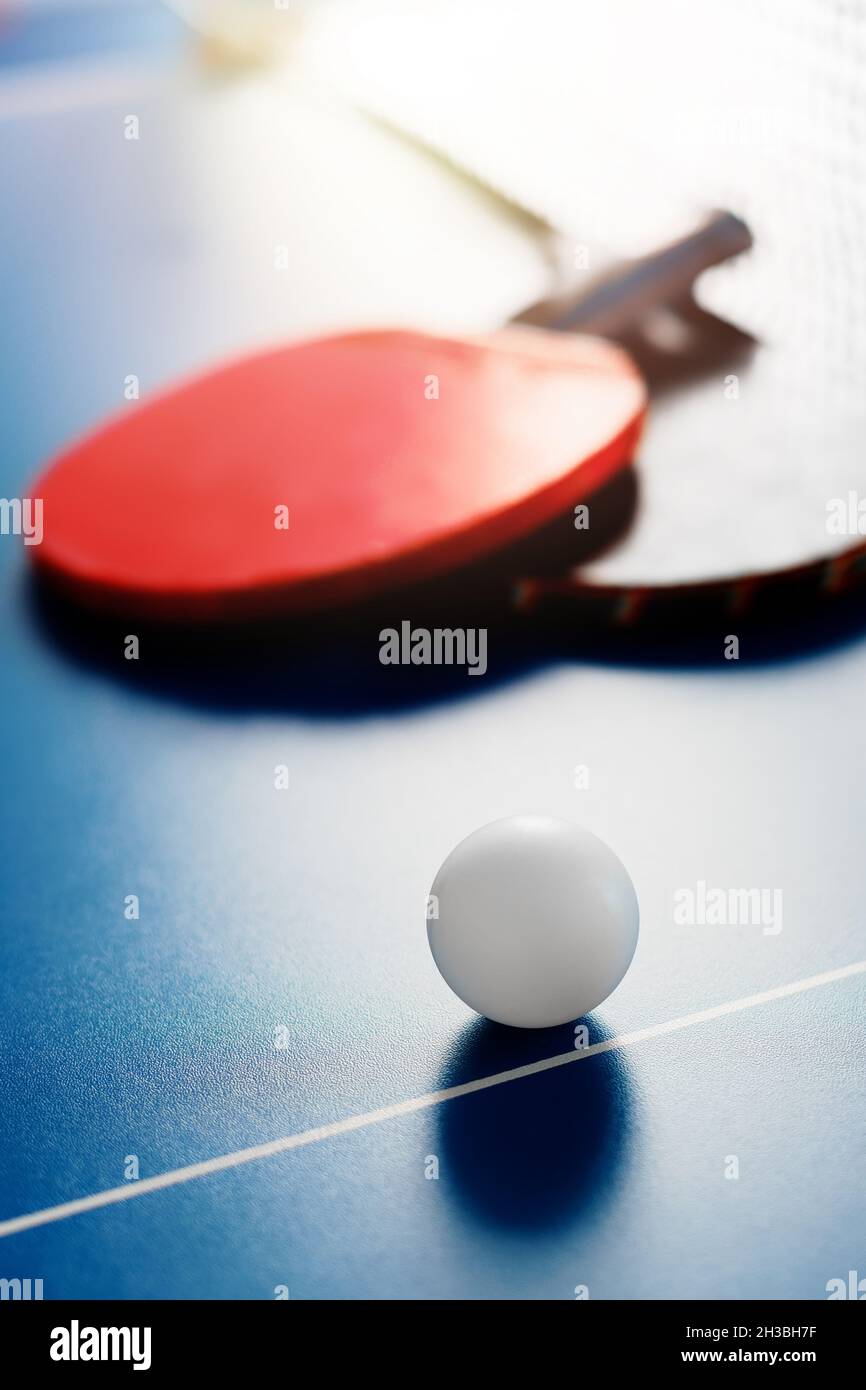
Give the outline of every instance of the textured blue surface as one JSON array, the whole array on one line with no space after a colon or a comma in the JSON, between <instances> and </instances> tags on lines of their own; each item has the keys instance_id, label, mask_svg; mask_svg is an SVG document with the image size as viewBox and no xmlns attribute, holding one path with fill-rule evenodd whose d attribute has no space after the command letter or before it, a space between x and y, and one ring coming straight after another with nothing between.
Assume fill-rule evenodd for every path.
<instances>
[{"instance_id":1,"label":"textured blue surface","mask_svg":"<svg viewBox=\"0 0 866 1390\"><path fill-rule=\"evenodd\" d=\"M474 826L522 809L572 817L609 840L631 870L642 903L642 935L631 974L593 1022L596 1038L640 1028L863 959L864 683L866 640L856 612L833 643L804 632L785 659L663 661L650 650L624 660L579 644L569 658L506 643L491 651L491 677L435 689L376 667L373 630L332 651L327 638L299 652L291 635L266 650L155 657L145 638L139 664L122 660L123 625L88 628L40 605L29 586L19 543L0 538L0 763L5 791L0 942L0 1220L118 1185L130 1153L145 1176L569 1049L571 1029L527 1036L478 1021L447 992L428 955L422 904L441 858ZM595 1297L823 1297L826 1281L865 1264L863 980L860 976L224 1173L0 1240L0 1277L43 1277L47 1297L270 1297L281 1283L296 1297L569 1297L580 1283ZM228 273L216 312L199 282L187 302L172 297L197 255L144 186L161 255L141 255L142 212L109 163L117 128L86 112L75 125L36 120L7 127L0 187L20 175L9 252L0 262L0 301L9 306L0 367L2 496L18 495L49 450L117 406L126 371L157 382L212 355L211 314L240 339ZM700 879L719 885L781 887L784 929L675 927L672 894ZM44 208L67 169L62 245ZM289 791L274 790L274 765L290 768ZM129 893L141 898L140 921L123 918ZM589 766L589 790L574 789L574 765ZM724 1180L727 1156L739 1157L740 1180ZM439 1180L424 1179L428 1156L439 1158Z\"/></svg>"},{"instance_id":2,"label":"textured blue surface","mask_svg":"<svg viewBox=\"0 0 866 1390\"><path fill-rule=\"evenodd\" d=\"M0 69L116 53L147 53L162 55L176 48L183 35L182 27L169 9L158 0L115 0L111 3L88 4L86 0L70 4L42 6L28 4L19 8L7 7L11 12L4 15L0 36Z\"/></svg>"}]
</instances>

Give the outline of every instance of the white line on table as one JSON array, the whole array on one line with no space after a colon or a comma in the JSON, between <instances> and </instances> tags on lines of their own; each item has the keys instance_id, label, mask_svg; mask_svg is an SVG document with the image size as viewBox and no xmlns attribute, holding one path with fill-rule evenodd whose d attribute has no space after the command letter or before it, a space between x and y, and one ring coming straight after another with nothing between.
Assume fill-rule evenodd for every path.
<instances>
[{"instance_id":1,"label":"white line on table","mask_svg":"<svg viewBox=\"0 0 866 1390\"><path fill-rule=\"evenodd\" d=\"M603 1053L612 1051L865 973L866 959L848 965L664 1022L532 1063L410 1099L230 1153L205 1160L0 1222L0 1237L4 1237L226 1170L442 1104L448 1101Z\"/></svg>"}]
</instances>

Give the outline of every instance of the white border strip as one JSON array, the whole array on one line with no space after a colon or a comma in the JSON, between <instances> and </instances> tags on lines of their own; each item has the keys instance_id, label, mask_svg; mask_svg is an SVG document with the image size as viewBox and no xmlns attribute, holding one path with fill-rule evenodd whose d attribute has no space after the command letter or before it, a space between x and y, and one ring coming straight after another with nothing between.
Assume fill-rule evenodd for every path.
<instances>
[{"instance_id":1,"label":"white border strip","mask_svg":"<svg viewBox=\"0 0 866 1390\"><path fill-rule=\"evenodd\" d=\"M552 1069L600 1053L616 1050L865 973L866 960L861 961L656 1025L489 1076L427 1094L281 1138L162 1173L1 1222L0 1238L91 1211L96 1210L203 1177L439 1105L447 1101Z\"/></svg>"}]
</instances>

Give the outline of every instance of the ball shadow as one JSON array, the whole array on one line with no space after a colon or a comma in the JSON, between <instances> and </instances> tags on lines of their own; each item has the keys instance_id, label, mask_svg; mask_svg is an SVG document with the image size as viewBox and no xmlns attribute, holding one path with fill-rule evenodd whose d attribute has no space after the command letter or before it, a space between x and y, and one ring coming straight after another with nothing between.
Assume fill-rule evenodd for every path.
<instances>
[{"instance_id":1,"label":"ball shadow","mask_svg":"<svg viewBox=\"0 0 866 1390\"><path fill-rule=\"evenodd\" d=\"M527 1032L478 1019L466 1027L444 1065L439 1084L446 1087L565 1053L573 1053L574 1061L450 1101L440 1108L438 1119L443 1186L468 1217L488 1227L530 1231L574 1224L597 1216L616 1187L628 1151L635 1102L633 1088L625 1063L615 1051L583 1056L574 1047L574 1026ZM610 1036L596 1020L585 1019L591 1045Z\"/></svg>"}]
</instances>

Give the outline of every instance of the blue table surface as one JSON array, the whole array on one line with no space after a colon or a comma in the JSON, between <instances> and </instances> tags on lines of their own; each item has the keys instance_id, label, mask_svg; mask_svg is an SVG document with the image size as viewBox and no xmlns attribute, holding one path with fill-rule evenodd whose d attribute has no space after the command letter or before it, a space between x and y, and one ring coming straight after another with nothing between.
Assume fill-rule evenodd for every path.
<instances>
[{"instance_id":1,"label":"blue table surface","mask_svg":"<svg viewBox=\"0 0 866 1390\"><path fill-rule=\"evenodd\" d=\"M576 636L568 652L533 642L492 648L490 677L427 685L422 674L378 669L372 629L342 644L211 655L172 663L122 660L123 623L93 628L46 608L31 588L20 543L1 537L0 763L5 790L0 959L0 1222L120 1186L131 1154L144 1178L571 1050L572 1027L527 1035L480 1021L451 995L434 968L424 933L424 898L443 855L478 824L527 809L578 820L609 841L631 869L642 905L641 939L631 972L590 1023L592 1039L614 1038L863 961L865 628L855 612L832 632L801 632L782 650L756 642L739 663L722 661L720 633L698 651L606 650ZM859 973L285 1152L0 1238L0 1277L43 1278L46 1297L269 1298L283 1285L293 1298L571 1298L582 1284L593 1298L824 1298L827 1281L865 1267L863 973ZM368 274L329 265L332 299L299 270L276 308L236 265L236 209L201 218L163 143L132 165L117 133L124 107L95 104L67 114L4 121L0 188L17 187L0 265L0 300L7 308L0 365L0 493L19 497L45 456L121 403L122 379L135 370L147 388L258 337L364 313L396 255L407 312L428 310L454 272L412 265L405 236L356 202L340 233L352 254L368 232ZM697 882L783 890L783 928L675 926L674 892ZM472 312L491 314L502 284L490 281ZM298 198L294 228L315 216L314 193ZM321 249L298 233L314 279ZM140 919L124 918L126 895L139 895ZM483 279L470 244L462 274ZM276 765L289 767L289 790L274 789ZM439 235L419 208L417 237ZM589 788L574 788L576 764L589 767ZM204 156L193 167L208 190Z\"/></svg>"},{"instance_id":2,"label":"blue table surface","mask_svg":"<svg viewBox=\"0 0 866 1390\"><path fill-rule=\"evenodd\" d=\"M5 6L0 29L0 70L12 71L45 63L110 54L145 54L160 58L177 50L184 40L183 27L175 13L159 0L112 0L108 3L91 0L69 0L62 4L42 4L26 0L24 4Z\"/></svg>"}]
</instances>

